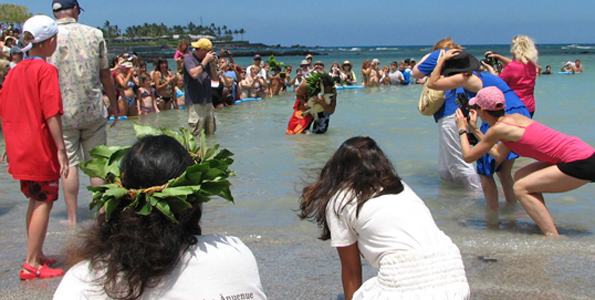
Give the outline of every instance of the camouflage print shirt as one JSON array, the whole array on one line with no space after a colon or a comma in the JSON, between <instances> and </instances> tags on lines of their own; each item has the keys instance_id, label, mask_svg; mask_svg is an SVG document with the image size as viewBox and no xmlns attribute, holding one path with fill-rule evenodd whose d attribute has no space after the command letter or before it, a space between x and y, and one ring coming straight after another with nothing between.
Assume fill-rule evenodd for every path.
<instances>
[{"instance_id":1,"label":"camouflage print shirt","mask_svg":"<svg viewBox=\"0 0 595 300\"><path fill-rule=\"evenodd\" d=\"M102 85L100 79L100 70L109 68L107 48L101 30L79 23L73 18L64 18L57 21L60 31L58 35L58 46L52 57L47 60L57 67L59 72L61 93L62 93L64 114L62 120L64 129L78 128L104 120L106 115L106 108L103 100Z\"/></svg>"}]
</instances>

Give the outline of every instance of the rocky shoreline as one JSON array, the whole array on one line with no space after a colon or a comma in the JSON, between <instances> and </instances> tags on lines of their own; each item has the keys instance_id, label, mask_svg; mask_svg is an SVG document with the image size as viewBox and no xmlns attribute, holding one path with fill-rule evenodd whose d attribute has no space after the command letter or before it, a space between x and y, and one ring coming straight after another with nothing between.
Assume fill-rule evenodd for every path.
<instances>
[{"instance_id":1,"label":"rocky shoreline","mask_svg":"<svg viewBox=\"0 0 595 300\"><path fill-rule=\"evenodd\" d=\"M220 43L214 42L214 49L224 49L232 51L234 57L249 57L258 54L262 56L268 56L272 55L277 56L304 56L308 54L317 55L322 55L324 54L311 51L302 46L305 49L299 49L283 47L279 45L273 46L267 45L260 43ZM162 57L171 57L175 54L176 48L168 46L126 45L120 45L116 43L114 44L108 44L108 52L113 55L128 52L135 52L144 60L150 60Z\"/></svg>"}]
</instances>

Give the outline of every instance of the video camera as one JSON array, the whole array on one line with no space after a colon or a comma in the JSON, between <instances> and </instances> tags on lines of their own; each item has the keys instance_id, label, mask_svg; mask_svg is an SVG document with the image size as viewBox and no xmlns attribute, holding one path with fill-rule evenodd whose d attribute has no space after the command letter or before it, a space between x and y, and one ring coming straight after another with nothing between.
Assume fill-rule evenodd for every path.
<instances>
[{"instance_id":1,"label":"video camera","mask_svg":"<svg viewBox=\"0 0 595 300\"><path fill-rule=\"evenodd\" d=\"M457 99L455 100L455 104L459 107L468 121L469 121L469 109L470 109L468 96L464 93L457 93ZM477 145L478 141L474 134L470 132L468 132L467 136L470 144L473 145Z\"/></svg>"}]
</instances>

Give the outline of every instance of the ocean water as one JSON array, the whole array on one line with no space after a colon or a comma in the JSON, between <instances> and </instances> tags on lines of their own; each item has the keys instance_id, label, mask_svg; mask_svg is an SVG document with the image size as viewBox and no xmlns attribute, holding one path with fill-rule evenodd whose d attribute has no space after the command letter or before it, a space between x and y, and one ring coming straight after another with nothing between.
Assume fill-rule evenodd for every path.
<instances>
[{"instance_id":1,"label":"ocean water","mask_svg":"<svg viewBox=\"0 0 595 300\"><path fill-rule=\"evenodd\" d=\"M329 243L317 240L318 232L315 224L297 219L295 211L300 188L311 179L343 141L352 136L362 135L374 138L396 166L397 172L426 203L440 228L447 233L461 249L474 299L595 299L595 185L590 184L568 193L545 195L546 203L563 238L552 240L545 238L520 205L506 206L502 196L500 215L489 214L481 193L468 191L441 181L436 170L438 130L433 118L422 116L415 108L422 86L389 86L368 89L339 91L336 112L331 116L330 129L325 135L284 135L295 97L289 93L261 101L244 103L217 111L217 133L207 140L210 145L218 143L234 152L236 177L232 179L235 204L214 200L206 205L202 225L205 233L225 233L240 237L253 251L259 263L263 285L270 299L335 299L342 293L339 259ZM595 147L595 131L592 116L595 111L595 58L593 46L565 45L540 46L540 66L551 65L556 72L565 61L580 59L585 67L584 74L542 76L538 78L535 93L537 107L534 119L569 135L576 135ZM0 169L0 246L0 289L17 295L29 286L41 291L54 289L59 279L46 284L19 284L16 276L26 249L23 221L27 203L3 165ZM333 62L352 61L358 78L362 60L379 58L382 65L412 57L419 60L431 47L340 47L311 49L320 53L314 60L322 60L328 68ZM187 111L169 111L122 122L108 129L108 137L110 145L130 145L134 140L132 122L171 128L186 126ZM47 243L55 255L72 232L57 221L65 219L65 204L60 199L54 207ZM91 195L81 187L79 212L84 226L93 220L87 208ZM508 46L467 46L468 51L478 56L489 50L508 54ZM303 57L284 57L276 59L296 67ZM522 157L515 163L515 170L533 161ZM365 263L364 280L377 273ZM251 58L241 57L235 61L244 67L251 63ZM81 176L81 184L88 184L87 177Z\"/></svg>"}]
</instances>

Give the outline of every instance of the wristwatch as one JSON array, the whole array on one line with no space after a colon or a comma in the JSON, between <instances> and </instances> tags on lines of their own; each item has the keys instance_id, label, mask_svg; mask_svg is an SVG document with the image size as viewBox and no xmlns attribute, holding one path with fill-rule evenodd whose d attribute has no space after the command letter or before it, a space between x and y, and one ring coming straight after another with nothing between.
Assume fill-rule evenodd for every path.
<instances>
[{"instance_id":1,"label":"wristwatch","mask_svg":"<svg viewBox=\"0 0 595 300\"><path fill-rule=\"evenodd\" d=\"M459 130L459 136L460 136L467 133L467 130Z\"/></svg>"}]
</instances>

